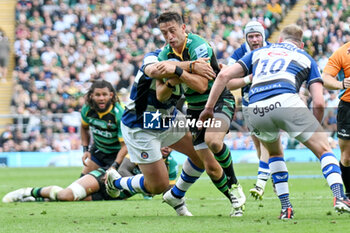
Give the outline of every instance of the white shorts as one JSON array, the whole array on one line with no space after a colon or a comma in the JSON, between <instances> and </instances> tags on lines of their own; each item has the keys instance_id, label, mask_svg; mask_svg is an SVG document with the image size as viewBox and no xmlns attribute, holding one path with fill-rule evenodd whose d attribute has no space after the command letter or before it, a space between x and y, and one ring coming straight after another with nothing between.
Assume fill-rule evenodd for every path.
<instances>
[{"instance_id":1,"label":"white shorts","mask_svg":"<svg viewBox=\"0 0 350 233\"><path fill-rule=\"evenodd\" d=\"M188 128L172 127L168 129L163 131L155 130L148 130L140 128L130 128L121 123L121 128L123 137L129 153L131 162L141 164L147 164L155 162L163 158L160 150L162 147L169 146L177 142L184 137L187 132L188 132ZM179 111L174 121L185 121L185 116Z\"/></svg>"},{"instance_id":2,"label":"white shorts","mask_svg":"<svg viewBox=\"0 0 350 233\"><path fill-rule=\"evenodd\" d=\"M250 130L248 131L252 131L252 127L249 122L249 107L247 106L242 105L242 108L243 118L246 124L248 129Z\"/></svg>"},{"instance_id":3,"label":"white shorts","mask_svg":"<svg viewBox=\"0 0 350 233\"><path fill-rule=\"evenodd\" d=\"M248 120L254 134L257 137L261 140L267 142L272 142L277 140L281 129L287 132L292 137L303 143L309 139L318 128L320 125L318 121L297 94L286 93L286 94L277 95L273 97L260 101L254 103L249 105L248 113L249 115Z\"/></svg>"}]
</instances>

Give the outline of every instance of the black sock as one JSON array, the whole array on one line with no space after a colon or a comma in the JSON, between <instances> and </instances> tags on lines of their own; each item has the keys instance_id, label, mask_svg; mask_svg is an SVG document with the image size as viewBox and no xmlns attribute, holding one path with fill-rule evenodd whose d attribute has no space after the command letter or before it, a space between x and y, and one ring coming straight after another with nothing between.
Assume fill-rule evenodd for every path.
<instances>
[{"instance_id":1,"label":"black sock","mask_svg":"<svg viewBox=\"0 0 350 233\"><path fill-rule=\"evenodd\" d=\"M228 180L228 184L230 188L232 184L238 184L238 181L235 175L233 164L230 151L226 144L223 144L223 147L221 151L217 153L214 153L214 155L216 159L219 163L220 165L223 169L225 174L226 174Z\"/></svg>"},{"instance_id":2,"label":"black sock","mask_svg":"<svg viewBox=\"0 0 350 233\"><path fill-rule=\"evenodd\" d=\"M345 188L345 191L348 196L350 193L350 167L347 167L343 166L341 162L339 162L341 171L341 174Z\"/></svg>"},{"instance_id":3,"label":"black sock","mask_svg":"<svg viewBox=\"0 0 350 233\"><path fill-rule=\"evenodd\" d=\"M215 180L211 179L215 186L231 201L229 202L233 202L231 200L231 197L229 193L229 188L231 187L229 187L227 178L224 172L223 172L222 176L219 180Z\"/></svg>"},{"instance_id":4,"label":"black sock","mask_svg":"<svg viewBox=\"0 0 350 233\"><path fill-rule=\"evenodd\" d=\"M41 189L43 188L33 188L31 192L31 196L36 197L34 198L38 198L42 197L41 194Z\"/></svg>"}]
</instances>

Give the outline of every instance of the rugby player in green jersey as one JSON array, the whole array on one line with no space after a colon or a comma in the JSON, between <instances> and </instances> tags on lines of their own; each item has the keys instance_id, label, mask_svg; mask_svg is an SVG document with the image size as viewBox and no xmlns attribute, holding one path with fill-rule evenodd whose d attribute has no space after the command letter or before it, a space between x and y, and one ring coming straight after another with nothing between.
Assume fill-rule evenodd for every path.
<instances>
[{"instance_id":1,"label":"rugby player in green jersey","mask_svg":"<svg viewBox=\"0 0 350 233\"><path fill-rule=\"evenodd\" d=\"M199 77L202 71L196 68L196 60L205 58L217 75L220 70L219 65L212 49L208 43L202 38L197 35L191 33L187 34L185 25L182 20L181 16L175 12L165 12L159 16L158 21L159 27L167 43L167 44L158 56L159 61L193 61L191 62L185 62L176 66L174 73L184 89L186 100L188 104L187 115L191 120L197 120L201 112L204 108L214 81L213 80ZM232 209L231 216L242 216L246 199L242 189L238 182L234 172L230 151L228 147L223 143L224 137L229 129L230 123L233 117L235 105L234 97L228 90L224 90L221 94L220 99L214 109L215 113L215 119L220 122L219 126L216 124L202 129L198 129L197 125L189 125L193 136L193 141L195 149L204 164L206 171L218 189L229 199L232 204ZM181 190L176 190L176 186L164 195L163 199L178 198L182 198ZM190 78L186 78L182 75L184 70L190 73ZM163 63L159 63L159 69L166 69ZM172 86L170 82L165 82L169 88Z\"/></svg>"},{"instance_id":2,"label":"rugby player in green jersey","mask_svg":"<svg viewBox=\"0 0 350 233\"><path fill-rule=\"evenodd\" d=\"M121 192L119 197L115 198L111 197L106 191L104 182L105 170L101 168L93 171L79 179L79 182L85 181L85 185L86 189L91 189L94 193L90 192L84 199L77 200L70 196L66 196L62 195L58 196L50 196L50 194L54 194L56 190L64 190L58 186L49 186L41 188L40 197L34 197L36 194L32 194L32 190L38 189L36 188L22 188L11 192L5 195L3 199L3 203L16 202L48 201L88 201L111 200L124 200L136 194L137 193L131 193L125 190ZM167 168L169 177L169 186L167 190L174 186L175 184L178 172L178 165L176 161L171 154L172 149L168 147L162 147L161 150L164 162ZM117 171L123 176L133 176L141 173L141 172L137 164L131 162L128 153L122 161ZM144 199L152 199L152 195L148 196L144 194ZM95 177L97 179L89 179L90 175ZM66 191L62 193L69 193L69 190ZM88 185L87 182L91 182ZM78 182L77 180L73 182ZM117 159L118 161L121 159Z\"/></svg>"}]
</instances>

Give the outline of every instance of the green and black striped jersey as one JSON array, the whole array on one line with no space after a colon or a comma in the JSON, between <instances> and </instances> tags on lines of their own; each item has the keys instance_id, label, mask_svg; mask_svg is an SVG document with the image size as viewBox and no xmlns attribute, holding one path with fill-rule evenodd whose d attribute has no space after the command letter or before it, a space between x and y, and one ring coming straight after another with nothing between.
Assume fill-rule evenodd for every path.
<instances>
[{"instance_id":1,"label":"green and black striped jersey","mask_svg":"<svg viewBox=\"0 0 350 233\"><path fill-rule=\"evenodd\" d=\"M219 65L213 50L206 40L199 36L191 33L189 33L187 37L186 44L181 54L176 53L168 43L157 57L159 61L171 60L180 61L194 61L200 58L210 58L209 62L216 74L218 74L220 70ZM188 109L195 110L200 110L204 109L205 104L209 96L210 90L213 84L214 80L209 80L207 89L205 93L201 94L189 88L186 84L182 84L184 89L185 93L186 100L188 104Z\"/></svg>"},{"instance_id":2,"label":"green and black striped jersey","mask_svg":"<svg viewBox=\"0 0 350 233\"><path fill-rule=\"evenodd\" d=\"M105 112L101 113L95 110L91 109L89 105L84 105L81 110L82 122L83 125L88 125L92 134L95 146L102 152L107 154L112 153L116 153L120 150L121 146L120 142L124 142L122 135L120 124L122 115L124 111L120 104L116 102L115 107L111 105L109 109Z\"/></svg>"}]
</instances>

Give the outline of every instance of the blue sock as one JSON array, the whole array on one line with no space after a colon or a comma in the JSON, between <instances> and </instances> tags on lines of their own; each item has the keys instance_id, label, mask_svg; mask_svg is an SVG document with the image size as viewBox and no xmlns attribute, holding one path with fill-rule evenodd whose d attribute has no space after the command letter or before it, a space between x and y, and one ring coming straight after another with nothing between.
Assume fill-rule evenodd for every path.
<instances>
[{"instance_id":1,"label":"blue sock","mask_svg":"<svg viewBox=\"0 0 350 233\"><path fill-rule=\"evenodd\" d=\"M287 167L283 158L281 157L273 157L269 159L269 165L271 173L272 178L275 185L276 191L281 203L282 209L285 209L292 206L289 199L289 193L288 180L289 176Z\"/></svg>"},{"instance_id":2,"label":"blue sock","mask_svg":"<svg viewBox=\"0 0 350 233\"><path fill-rule=\"evenodd\" d=\"M171 190L171 192L175 197L180 198L184 197L185 194L192 184L196 182L196 181L204 171L205 170L198 168L189 158L187 159L186 159L183 165L181 176L178 179L175 185Z\"/></svg>"},{"instance_id":3,"label":"blue sock","mask_svg":"<svg viewBox=\"0 0 350 233\"><path fill-rule=\"evenodd\" d=\"M114 181L114 183L115 187L121 190L123 189L128 191L133 194L138 193L149 195L149 193L146 189L144 185L144 178L143 174L137 174L139 175L128 177L122 177Z\"/></svg>"},{"instance_id":4,"label":"blue sock","mask_svg":"<svg viewBox=\"0 0 350 233\"><path fill-rule=\"evenodd\" d=\"M341 173L338 160L336 158L333 153L329 152L323 154L320 159L322 172L327 181L327 182L333 193L333 196L338 198L345 197L341 175Z\"/></svg>"}]
</instances>

